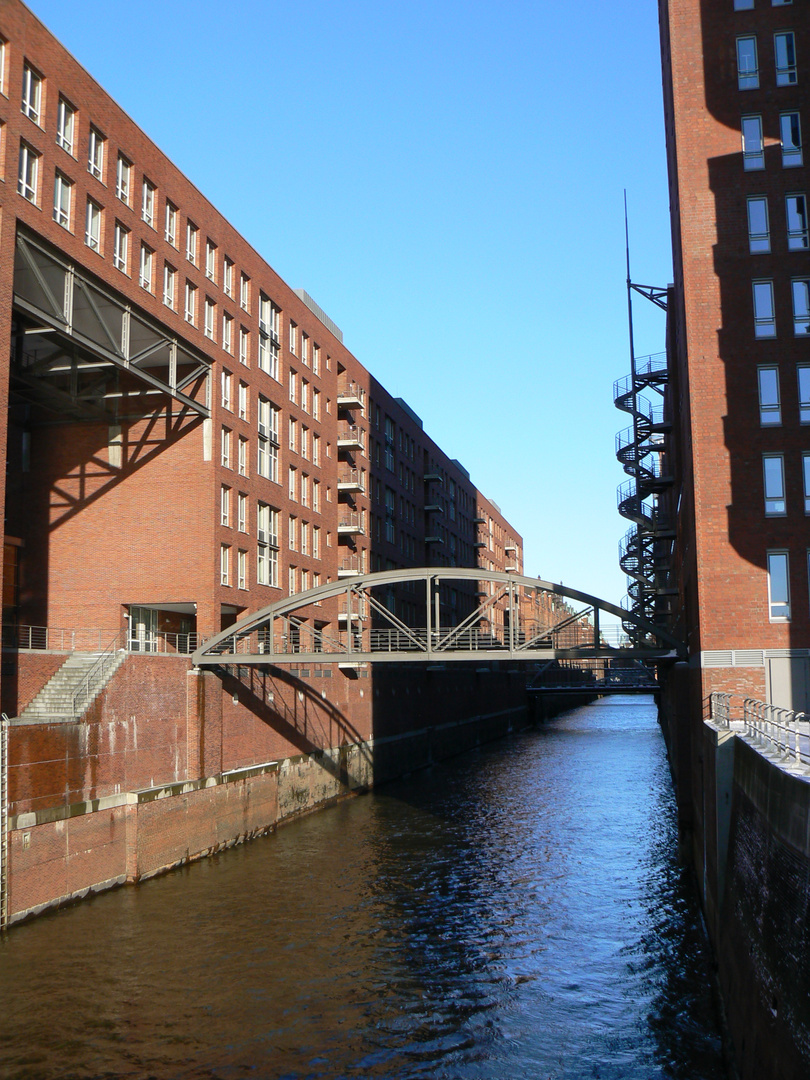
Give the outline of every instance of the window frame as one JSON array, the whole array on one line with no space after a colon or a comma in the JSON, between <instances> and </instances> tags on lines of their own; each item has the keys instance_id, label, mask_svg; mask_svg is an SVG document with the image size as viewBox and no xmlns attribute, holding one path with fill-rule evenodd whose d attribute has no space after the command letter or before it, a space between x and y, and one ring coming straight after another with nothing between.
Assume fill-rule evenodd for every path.
<instances>
[{"instance_id":1,"label":"window frame","mask_svg":"<svg viewBox=\"0 0 810 1080\"><path fill-rule=\"evenodd\" d=\"M760 427L773 427L782 425L780 383L778 365L759 365L757 371L757 381L760 423ZM769 377L773 377L773 384L769 387L763 377Z\"/></svg>"},{"instance_id":2,"label":"window frame","mask_svg":"<svg viewBox=\"0 0 810 1080\"><path fill-rule=\"evenodd\" d=\"M776 323L773 284L773 279L760 279L752 281L752 291L754 326L755 337L759 340L772 338L776 337ZM769 305L769 313L762 305L767 297Z\"/></svg>"},{"instance_id":3,"label":"window frame","mask_svg":"<svg viewBox=\"0 0 810 1080\"><path fill-rule=\"evenodd\" d=\"M774 37L774 58L776 87L793 86L797 84L797 68L795 34L792 30L775 32ZM780 39L784 39L785 45L785 63L780 65L780 50L779 43Z\"/></svg>"},{"instance_id":4,"label":"window frame","mask_svg":"<svg viewBox=\"0 0 810 1080\"><path fill-rule=\"evenodd\" d=\"M44 79L38 70L28 61L24 59L23 70L23 78L21 100L21 112L39 126L42 114L43 86Z\"/></svg>"},{"instance_id":5,"label":"window frame","mask_svg":"<svg viewBox=\"0 0 810 1080\"><path fill-rule=\"evenodd\" d=\"M810 246L810 230L808 225L807 199L804 193L794 193L785 194L785 204L787 243L788 251L807 251ZM792 216L800 221L799 227L791 227ZM791 212L791 200L796 201L796 207Z\"/></svg>"},{"instance_id":6,"label":"window frame","mask_svg":"<svg viewBox=\"0 0 810 1080\"><path fill-rule=\"evenodd\" d=\"M117 198L129 208L131 196L132 163L123 153L119 151L116 162L116 176L115 193Z\"/></svg>"},{"instance_id":7,"label":"window frame","mask_svg":"<svg viewBox=\"0 0 810 1080\"><path fill-rule=\"evenodd\" d=\"M58 99L57 111L56 144L73 157L74 153L76 122L76 110L61 93Z\"/></svg>"},{"instance_id":8,"label":"window frame","mask_svg":"<svg viewBox=\"0 0 810 1080\"><path fill-rule=\"evenodd\" d=\"M98 180L103 183L106 138L96 126L90 125L88 136L88 160L87 171Z\"/></svg>"},{"instance_id":9,"label":"window frame","mask_svg":"<svg viewBox=\"0 0 810 1080\"><path fill-rule=\"evenodd\" d=\"M54 175L54 185L53 218L56 223L71 232L73 199L73 183L57 168Z\"/></svg>"},{"instance_id":10,"label":"window frame","mask_svg":"<svg viewBox=\"0 0 810 1080\"><path fill-rule=\"evenodd\" d=\"M756 35L739 35L736 39L736 54L738 89L742 92L759 88L758 44ZM743 60L748 59L740 49L744 42L753 42L753 48L752 55L754 63L753 69L746 69L743 64Z\"/></svg>"},{"instance_id":11,"label":"window frame","mask_svg":"<svg viewBox=\"0 0 810 1080\"><path fill-rule=\"evenodd\" d=\"M803 154L801 130L801 117L797 110L780 113L780 138L783 168L799 167L803 165ZM787 125L791 141L790 147L786 150L785 133ZM797 136L794 140L794 131Z\"/></svg>"},{"instance_id":12,"label":"window frame","mask_svg":"<svg viewBox=\"0 0 810 1080\"><path fill-rule=\"evenodd\" d=\"M40 166L41 154L25 140L21 138L18 165L17 193L34 205L38 205Z\"/></svg>"},{"instance_id":13,"label":"window frame","mask_svg":"<svg viewBox=\"0 0 810 1080\"><path fill-rule=\"evenodd\" d=\"M762 454L763 470L763 488L765 512L765 517L784 517L787 513L785 481L784 454L782 452Z\"/></svg>"},{"instance_id":14,"label":"window frame","mask_svg":"<svg viewBox=\"0 0 810 1080\"><path fill-rule=\"evenodd\" d=\"M86 203L85 224L85 245L97 253L101 254L101 240L103 208L89 196ZM92 227L95 226L95 235Z\"/></svg>"},{"instance_id":15,"label":"window frame","mask_svg":"<svg viewBox=\"0 0 810 1080\"><path fill-rule=\"evenodd\" d=\"M784 549L769 549L766 553L766 567L769 622L791 622L790 580L789 553ZM780 573L780 585L784 584L784 599L775 599L773 584L776 579L775 571L777 560L782 563L783 569ZM782 608L782 610L775 613L775 608Z\"/></svg>"},{"instance_id":16,"label":"window frame","mask_svg":"<svg viewBox=\"0 0 810 1080\"><path fill-rule=\"evenodd\" d=\"M771 250L768 199L766 195L751 195L746 198L749 250L749 254L768 254ZM756 207L762 207L764 222L764 231L755 229L752 220L752 210Z\"/></svg>"}]
</instances>

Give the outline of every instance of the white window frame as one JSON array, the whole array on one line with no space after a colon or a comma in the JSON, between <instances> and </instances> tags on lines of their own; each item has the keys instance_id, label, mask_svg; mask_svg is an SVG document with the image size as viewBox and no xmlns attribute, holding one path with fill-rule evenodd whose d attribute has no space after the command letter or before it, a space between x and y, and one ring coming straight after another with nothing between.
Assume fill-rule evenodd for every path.
<instances>
[{"instance_id":1,"label":"white window frame","mask_svg":"<svg viewBox=\"0 0 810 1080\"><path fill-rule=\"evenodd\" d=\"M797 71L795 37L793 31L780 31L774 35L774 56L776 83L777 87L797 85Z\"/></svg>"},{"instance_id":2,"label":"white window frame","mask_svg":"<svg viewBox=\"0 0 810 1080\"><path fill-rule=\"evenodd\" d=\"M154 218L156 199L156 186L144 176L142 184L142 210L141 215L142 219L150 228L154 228Z\"/></svg>"},{"instance_id":3,"label":"white window frame","mask_svg":"<svg viewBox=\"0 0 810 1080\"><path fill-rule=\"evenodd\" d=\"M129 237L129 231L120 221L116 220L114 228L113 264L116 269L124 273L128 273Z\"/></svg>"},{"instance_id":4,"label":"white window frame","mask_svg":"<svg viewBox=\"0 0 810 1080\"><path fill-rule=\"evenodd\" d=\"M25 60L23 71L23 79L21 103L21 112L38 125L40 124L42 101L42 76Z\"/></svg>"},{"instance_id":5,"label":"white window frame","mask_svg":"<svg viewBox=\"0 0 810 1080\"><path fill-rule=\"evenodd\" d=\"M239 300L240 306L244 311L249 313L250 309L250 277L243 272L240 272L240 296Z\"/></svg>"},{"instance_id":6,"label":"white window frame","mask_svg":"<svg viewBox=\"0 0 810 1080\"><path fill-rule=\"evenodd\" d=\"M797 167L803 165L803 157L800 114L796 111L780 113L780 134L782 153L782 166L786 168Z\"/></svg>"},{"instance_id":7,"label":"white window frame","mask_svg":"<svg viewBox=\"0 0 810 1080\"><path fill-rule=\"evenodd\" d=\"M85 244L93 251L100 253L101 247L101 234L102 208L89 197L86 204L85 227Z\"/></svg>"},{"instance_id":8,"label":"white window frame","mask_svg":"<svg viewBox=\"0 0 810 1080\"><path fill-rule=\"evenodd\" d=\"M759 87L758 53L757 39L755 35L743 35L736 39L738 90L751 90ZM745 48L745 43L752 42L753 46L752 53ZM753 66L749 63L753 59Z\"/></svg>"},{"instance_id":9,"label":"white window frame","mask_svg":"<svg viewBox=\"0 0 810 1080\"><path fill-rule=\"evenodd\" d=\"M154 257L154 251L142 240L140 249L139 270L139 285L151 294L152 290Z\"/></svg>"},{"instance_id":10,"label":"white window frame","mask_svg":"<svg viewBox=\"0 0 810 1080\"><path fill-rule=\"evenodd\" d=\"M164 263L163 288L163 304L175 311L176 295L176 278L177 272L169 263Z\"/></svg>"},{"instance_id":11,"label":"white window frame","mask_svg":"<svg viewBox=\"0 0 810 1080\"><path fill-rule=\"evenodd\" d=\"M184 317L185 321L192 325L195 325L196 313L196 301L197 287L191 282L186 279L184 294Z\"/></svg>"},{"instance_id":12,"label":"white window frame","mask_svg":"<svg viewBox=\"0 0 810 1080\"><path fill-rule=\"evenodd\" d=\"M239 340L239 357L240 363L249 368L250 338L250 331L246 328L240 325Z\"/></svg>"},{"instance_id":13,"label":"white window frame","mask_svg":"<svg viewBox=\"0 0 810 1080\"><path fill-rule=\"evenodd\" d=\"M32 204L37 205L40 155L36 150L25 141L21 139L19 157L17 190L20 195Z\"/></svg>"},{"instance_id":14,"label":"white window frame","mask_svg":"<svg viewBox=\"0 0 810 1080\"><path fill-rule=\"evenodd\" d=\"M296 346L297 324L291 320L289 322L289 350L292 354L296 354Z\"/></svg>"},{"instance_id":15,"label":"white window frame","mask_svg":"<svg viewBox=\"0 0 810 1080\"><path fill-rule=\"evenodd\" d=\"M91 125L89 130L88 143L88 172L97 179L103 182L104 152L106 137L95 127Z\"/></svg>"},{"instance_id":16,"label":"white window frame","mask_svg":"<svg viewBox=\"0 0 810 1080\"><path fill-rule=\"evenodd\" d=\"M208 238L206 242L205 269L206 277L211 281L216 282L216 274L217 246Z\"/></svg>"},{"instance_id":17,"label":"white window frame","mask_svg":"<svg viewBox=\"0 0 810 1080\"><path fill-rule=\"evenodd\" d=\"M234 263L228 256L224 256L223 265L223 290L228 297L233 297L233 273Z\"/></svg>"},{"instance_id":18,"label":"white window frame","mask_svg":"<svg viewBox=\"0 0 810 1080\"><path fill-rule=\"evenodd\" d=\"M132 164L123 154L119 152L116 165L116 197L122 201L125 205L130 206Z\"/></svg>"},{"instance_id":19,"label":"white window frame","mask_svg":"<svg viewBox=\"0 0 810 1080\"><path fill-rule=\"evenodd\" d=\"M76 110L61 94L58 101L56 143L69 154L73 157L75 134L75 118Z\"/></svg>"},{"instance_id":20,"label":"white window frame","mask_svg":"<svg viewBox=\"0 0 810 1080\"><path fill-rule=\"evenodd\" d=\"M192 222L187 219L186 242L186 259L193 265L197 266L198 227Z\"/></svg>"},{"instance_id":21,"label":"white window frame","mask_svg":"<svg viewBox=\"0 0 810 1080\"><path fill-rule=\"evenodd\" d=\"M755 337L759 339L772 338L776 336L776 324L772 280L757 280L752 283L754 323Z\"/></svg>"},{"instance_id":22,"label":"white window frame","mask_svg":"<svg viewBox=\"0 0 810 1080\"><path fill-rule=\"evenodd\" d=\"M774 365L762 365L757 369L760 423L761 427L772 426L778 426L782 424L779 373L778 367Z\"/></svg>"},{"instance_id":23,"label":"white window frame","mask_svg":"<svg viewBox=\"0 0 810 1080\"><path fill-rule=\"evenodd\" d=\"M791 618L789 564L789 558L787 550L769 550L766 554L769 622L789 622Z\"/></svg>"},{"instance_id":24,"label":"white window frame","mask_svg":"<svg viewBox=\"0 0 810 1080\"><path fill-rule=\"evenodd\" d=\"M221 586L230 586L230 555L231 549L230 545L225 544L221 544L221 555L220 582Z\"/></svg>"},{"instance_id":25,"label":"white window frame","mask_svg":"<svg viewBox=\"0 0 810 1080\"><path fill-rule=\"evenodd\" d=\"M248 496L240 491L237 501L237 528L239 532L247 533Z\"/></svg>"},{"instance_id":26,"label":"white window frame","mask_svg":"<svg viewBox=\"0 0 810 1080\"><path fill-rule=\"evenodd\" d=\"M221 369L221 405L224 410L231 411L232 399L232 376L230 372L225 369Z\"/></svg>"},{"instance_id":27,"label":"white window frame","mask_svg":"<svg viewBox=\"0 0 810 1080\"><path fill-rule=\"evenodd\" d=\"M172 246L176 248L176 230L178 209L167 199L165 208L164 229L164 236L166 241Z\"/></svg>"},{"instance_id":28,"label":"white window frame","mask_svg":"<svg viewBox=\"0 0 810 1080\"><path fill-rule=\"evenodd\" d=\"M763 480L765 513L766 517L785 516L787 512L786 504L784 462L784 455L780 453L767 453L762 455L763 465Z\"/></svg>"},{"instance_id":29,"label":"white window frame","mask_svg":"<svg viewBox=\"0 0 810 1080\"><path fill-rule=\"evenodd\" d=\"M210 297L206 297L204 303L204 333L206 337L213 341L215 340L216 312L216 304Z\"/></svg>"},{"instance_id":30,"label":"white window frame","mask_svg":"<svg viewBox=\"0 0 810 1080\"><path fill-rule=\"evenodd\" d=\"M225 468L231 468L231 430L223 426L221 430L221 466Z\"/></svg>"},{"instance_id":31,"label":"white window frame","mask_svg":"<svg viewBox=\"0 0 810 1080\"><path fill-rule=\"evenodd\" d=\"M789 251L806 251L810 245L808 226L807 201L805 194L801 193L792 193L785 196L786 206L787 242Z\"/></svg>"},{"instance_id":32,"label":"white window frame","mask_svg":"<svg viewBox=\"0 0 810 1080\"><path fill-rule=\"evenodd\" d=\"M222 349L228 353L232 354L233 341L232 337L233 319L227 312L223 312L222 331Z\"/></svg>"},{"instance_id":33,"label":"white window frame","mask_svg":"<svg viewBox=\"0 0 810 1080\"><path fill-rule=\"evenodd\" d=\"M747 213L749 248L749 254L758 254L769 253L771 249L768 206L767 196L762 195L747 197Z\"/></svg>"},{"instance_id":34,"label":"white window frame","mask_svg":"<svg viewBox=\"0 0 810 1080\"><path fill-rule=\"evenodd\" d=\"M230 516L230 504L231 488L225 485L221 485L221 504L220 525L223 527L230 527L231 523Z\"/></svg>"},{"instance_id":35,"label":"white window frame","mask_svg":"<svg viewBox=\"0 0 810 1080\"><path fill-rule=\"evenodd\" d=\"M248 421L249 417L249 386L241 380L238 385L238 415L241 420Z\"/></svg>"},{"instance_id":36,"label":"white window frame","mask_svg":"<svg viewBox=\"0 0 810 1080\"><path fill-rule=\"evenodd\" d=\"M240 436L238 438L238 455L237 460L238 472L239 476L248 477L249 446L249 442L247 438Z\"/></svg>"},{"instance_id":37,"label":"white window frame","mask_svg":"<svg viewBox=\"0 0 810 1080\"><path fill-rule=\"evenodd\" d=\"M53 216L55 222L70 231L72 214L72 192L73 184L60 171L56 170L54 181L54 195Z\"/></svg>"},{"instance_id":38,"label":"white window frame","mask_svg":"<svg viewBox=\"0 0 810 1080\"><path fill-rule=\"evenodd\" d=\"M248 552L239 548L237 558L237 587L245 591L248 587Z\"/></svg>"}]
</instances>

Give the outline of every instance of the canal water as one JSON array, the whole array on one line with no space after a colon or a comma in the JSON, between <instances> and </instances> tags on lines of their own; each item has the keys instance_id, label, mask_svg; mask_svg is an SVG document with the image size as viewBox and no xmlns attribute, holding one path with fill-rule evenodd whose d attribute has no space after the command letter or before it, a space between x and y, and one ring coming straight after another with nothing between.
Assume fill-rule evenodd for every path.
<instances>
[{"instance_id":1,"label":"canal water","mask_svg":"<svg viewBox=\"0 0 810 1080\"><path fill-rule=\"evenodd\" d=\"M0 947L0 1076L7 1078L148 1078L195 1080L364 1077L607 1080L726 1080L710 961L691 879L677 862L675 810L664 746L651 699L609 698L563 715L541 727L292 824L273 835L133 888L118 890L13 929Z\"/></svg>"}]
</instances>

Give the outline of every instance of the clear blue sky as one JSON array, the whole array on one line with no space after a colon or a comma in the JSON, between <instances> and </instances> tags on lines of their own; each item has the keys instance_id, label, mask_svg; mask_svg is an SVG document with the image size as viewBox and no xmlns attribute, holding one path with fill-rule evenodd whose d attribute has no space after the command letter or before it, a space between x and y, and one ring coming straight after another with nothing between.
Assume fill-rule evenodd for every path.
<instances>
[{"instance_id":1,"label":"clear blue sky","mask_svg":"<svg viewBox=\"0 0 810 1080\"><path fill-rule=\"evenodd\" d=\"M525 571L618 601L626 589L616 547L627 526L616 511L616 485L624 478L613 454L614 435L627 421L612 405L612 382L628 370L622 188L628 188L633 278L661 286L672 280L656 3L631 0L565 5L544 0L371 2L367 0L138 1L137 6L101 0L31 0L30 7L100 83L293 287L304 287L343 330L346 345L391 392L406 399L437 443L466 466L480 490L496 500L525 539ZM636 353L663 350L665 317L640 298L636 303Z\"/></svg>"}]
</instances>

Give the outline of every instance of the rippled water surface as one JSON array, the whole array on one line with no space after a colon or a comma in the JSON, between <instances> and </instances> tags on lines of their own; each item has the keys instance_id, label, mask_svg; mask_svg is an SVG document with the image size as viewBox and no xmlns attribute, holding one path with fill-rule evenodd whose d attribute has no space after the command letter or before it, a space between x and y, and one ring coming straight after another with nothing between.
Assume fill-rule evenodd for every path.
<instances>
[{"instance_id":1,"label":"rippled water surface","mask_svg":"<svg viewBox=\"0 0 810 1080\"><path fill-rule=\"evenodd\" d=\"M9 1078L305 1078L338 1077L559 1078L725 1080L708 954L689 877L677 863L675 814L664 744L649 700L615 697L569 713L530 732L290 825L276 834L134 888L118 890L12 930L0 947L0 1075Z\"/></svg>"}]
</instances>

